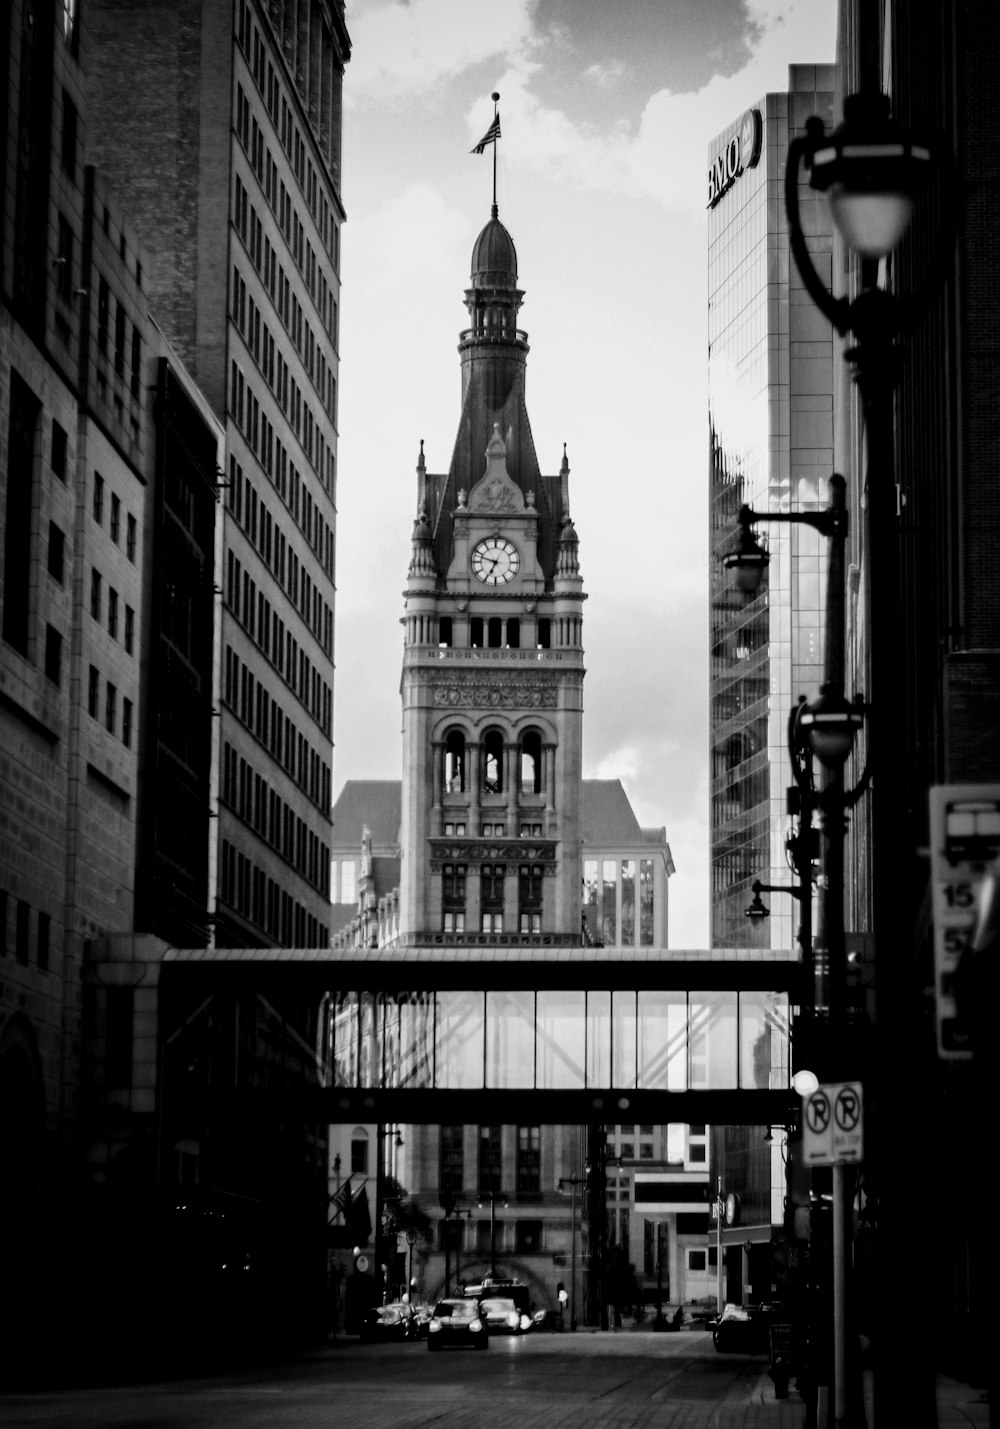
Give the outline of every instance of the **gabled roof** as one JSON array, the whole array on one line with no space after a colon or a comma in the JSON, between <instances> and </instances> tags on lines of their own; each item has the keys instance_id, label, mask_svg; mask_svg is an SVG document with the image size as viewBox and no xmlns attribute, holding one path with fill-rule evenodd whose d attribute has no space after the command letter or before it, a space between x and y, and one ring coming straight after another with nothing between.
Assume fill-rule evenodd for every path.
<instances>
[{"instance_id":1,"label":"gabled roof","mask_svg":"<svg viewBox=\"0 0 1000 1429\"><path fill-rule=\"evenodd\" d=\"M359 851L364 828L369 828L373 850L384 851L397 848L399 843L401 804L401 780L349 780L344 785L334 805L332 815L333 825L332 846L337 850L349 850L352 855Z\"/></svg>"},{"instance_id":2,"label":"gabled roof","mask_svg":"<svg viewBox=\"0 0 1000 1429\"><path fill-rule=\"evenodd\" d=\"M581 824L583 845L602 845L606 846L631 845L647 842L620 780L585 780L581 780Z\"/></svg>"}]
</instances>

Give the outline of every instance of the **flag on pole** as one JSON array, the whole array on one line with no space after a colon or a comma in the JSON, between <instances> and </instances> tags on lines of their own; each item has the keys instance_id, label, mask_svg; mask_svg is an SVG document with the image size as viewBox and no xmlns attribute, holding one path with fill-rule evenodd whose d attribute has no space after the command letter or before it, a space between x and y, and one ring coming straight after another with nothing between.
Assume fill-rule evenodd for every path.
<instances>
[{"instance_id":1,"label":"flag on pole","mask_svg":"<svg viewBox=\"0 0 1000 1429\"><path fill-rule=\"evenodd\" d=\"M479 142L470 152L477 154L482 154L488 145L494 143L501 135L499 115L497 112L487 132Z\"/></svg>"},{"instance_id":2,"label":"flag on pole","mask_svg":"<svg viewBox=\"0 0 1000 1429\"><path fill-rule=\"evenodd\" d=\"M352 1197L351 1178L349 1177L329 1200L336 1214L344 1214L346 1220L346 1213Z\"/></svg>"}]
</instances>

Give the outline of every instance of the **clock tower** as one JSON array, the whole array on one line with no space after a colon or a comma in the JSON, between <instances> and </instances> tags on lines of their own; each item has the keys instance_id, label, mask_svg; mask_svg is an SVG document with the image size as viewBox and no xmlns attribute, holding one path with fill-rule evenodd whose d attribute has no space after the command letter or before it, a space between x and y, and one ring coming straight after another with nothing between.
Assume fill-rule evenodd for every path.
<instances>
[{"instance_id":1,"label":"clock tower","mask_svg":"<svg viewBox=\"0 0 1000 1429\"><path fill-rule=\"evenodd\" d=\"M465 300L472 325L461 333L462 411L450 467L446 475L427 471L422 442L417 467L417 509L405 595L402 718L399 932L403 944L522 943L581 943L581 784L583 689L582 592L576 532L569 515L567 454L553 476L540 473L525 403L526 333L516 326L521 303L515 247L493 204L491 219L476 239Z\"/></svg>"}]
</instances>

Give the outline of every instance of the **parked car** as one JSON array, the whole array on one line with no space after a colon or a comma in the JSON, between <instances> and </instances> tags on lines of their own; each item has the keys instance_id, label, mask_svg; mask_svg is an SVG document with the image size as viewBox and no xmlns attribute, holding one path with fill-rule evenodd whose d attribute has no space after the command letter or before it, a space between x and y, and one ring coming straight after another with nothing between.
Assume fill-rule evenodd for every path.
<instances>
[{"instance_id":1,"label":"parked car","mask_svg":"<svg viewBox=\"0 0 1000 1429\"><path fill-rule=\"evenodd\" d=\"M416 1335L413 1310L409 1305L401 1302L394 1302L375 1307L368 1312L361 1327L361 1339L366 1340L391 1341L408 1339Z\"/></svg>"},{"instance_id":2,"label":"parked car","mask_svg":"<svg viewBox=\"0 0 1000 1429\"><path fill-rule=\"evenodd\" d=\"M504 1297L488 1297L481 1301L482 1311L489 1333L498 1333L520 1334L531 1328L531 1318L527 1313L519 1311L513 1299Z\"/></svg>"},{"instance_id":3,"label":"parked car","mask_svg":"<svg viewBox=\"0 0 1000 1429\"><path fill-rule=\"evenodd\" d=\"M717 1352L748 1353L767 1353L769 1349L769 1327L780 1313L780 1307L767 1304L737 1306L730 1303L725 1306L722 1314L715 1323L712 1331L714 1344Z\"/></svg>"},{"instance_id":4,"label":"parked car","mask_svg":"<svg viewBox=\"0 0 1000 1429\"><path fill-rule=\"evenodd\" d=\"M455 1298L438 1301L428 1325L427 1344L429 1351L438 1351L450 1345L462 1346L479 1350L487 1350L489 1343L488 1333L479 1302L469 1299Z\"/></svg>"},{"instance_id":5,"label":"parked car","mask_svg":"<svg viewBox=\"0 0 1000 1429\"><path fill-rule=\"evenodd\" d=\"M562 1312L555 1309L542 1309L535 1312L531 1321L532 1332L561 1332L564 1328Z\"/></svg>"}]
</instances>

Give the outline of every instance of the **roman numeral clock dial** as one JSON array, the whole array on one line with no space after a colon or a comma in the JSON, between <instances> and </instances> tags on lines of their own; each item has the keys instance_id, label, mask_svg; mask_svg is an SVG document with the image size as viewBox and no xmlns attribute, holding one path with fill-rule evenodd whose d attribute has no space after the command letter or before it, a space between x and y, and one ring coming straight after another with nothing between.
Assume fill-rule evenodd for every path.
<instances>
[{"instance_id":1,"label":"roman numeral clock dial","mask_svg":"<svg viewBox=\"0 0 1000 1429\"><path fill-rule=\"evenodd\" d=\"M479 541L473 550L471 561L474 574L485 585L494 586L506 584L514 578L519 568L520 558L517 549L511 541L499 536L492 536Z\"/></svg>"}]
</instances>

